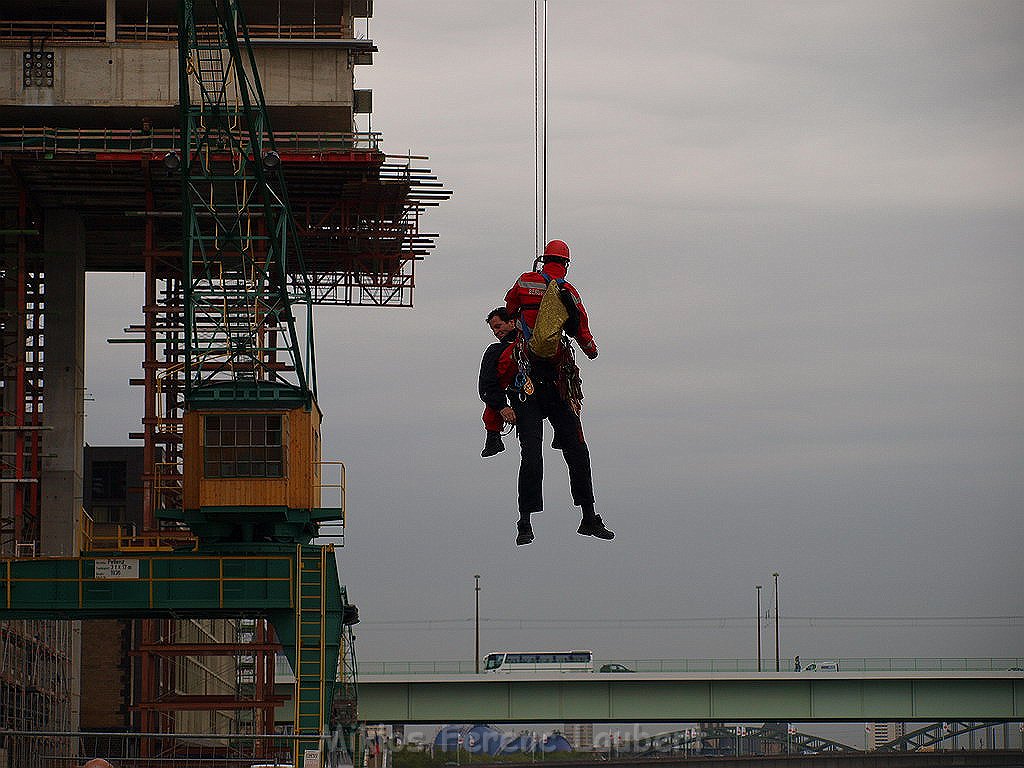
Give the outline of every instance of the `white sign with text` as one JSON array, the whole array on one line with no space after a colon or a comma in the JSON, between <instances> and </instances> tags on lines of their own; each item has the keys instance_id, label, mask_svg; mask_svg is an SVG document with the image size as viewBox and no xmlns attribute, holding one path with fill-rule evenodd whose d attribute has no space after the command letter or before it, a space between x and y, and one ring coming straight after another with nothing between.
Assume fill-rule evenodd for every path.
<instances>
[{"instance_id":1,"label":"white sign with text","mask_svg":"<svg viewBox=\"0 0 1024 768\"><path fill-rule=\"evenodd\" d=\"M140 579L139 559L110 558L108 559L96 559L94 574L96 579Z\"/></svg>"}]
</instances>

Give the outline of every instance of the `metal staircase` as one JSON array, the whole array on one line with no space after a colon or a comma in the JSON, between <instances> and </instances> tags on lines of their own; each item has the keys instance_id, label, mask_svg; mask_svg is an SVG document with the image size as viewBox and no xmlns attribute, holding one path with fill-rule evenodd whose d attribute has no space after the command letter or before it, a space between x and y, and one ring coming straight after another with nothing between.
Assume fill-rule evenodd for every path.
<instances>
[{"instance_id":1,"label":"metal staircase","mask_svg":"<svg viewBox=\"0 0 1024 768\"><path fill-rule=\"evenodd\" d=\"M192 36L192 45L194 70L203 95L202 102L207 105L226 105L226 82L223 76L226 69L223 55L225 42L219 26L209 25L194 25L188 30Z\"/></svg>"},{"instance_id":2,"label":"metal staircase","mask_svg":"<svg viewBox=\"0 0 1024 768\"><path fill-rule=\"evenodd\" d=\"M235 660L236 670L235 690L237 699L241 701L254 701L257 696L257 678L258 672L257 655L254 651L247 649L237 655ZM242 644L254 644L257 639L258 620L254 618L242 618L236 621L236 642ZM255 719L253 710L241 710L237 717L242 730L251 731L255 724Z\"/></svg>"},{"instance_id":3,"label":"metal staircase","mask_svg":"<svg viewBox=\"0 0 1024 768\"><path fill-rule=\"evenodd\" d=\"M299 564L296 614L296 638L295 661L296 691L294 732L298 734L319 733L324 721L324 690L326 610L324 585L326 548L300 546L296 557Z\"/></svg>"}]
</instances>

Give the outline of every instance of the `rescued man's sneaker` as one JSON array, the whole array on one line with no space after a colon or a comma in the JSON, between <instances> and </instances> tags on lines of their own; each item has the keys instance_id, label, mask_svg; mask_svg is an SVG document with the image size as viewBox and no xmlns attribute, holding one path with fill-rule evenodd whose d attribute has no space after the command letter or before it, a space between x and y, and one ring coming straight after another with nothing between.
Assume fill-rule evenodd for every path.
<instances>
[{"instance_id":1,"label":"rescued man's sneaker","mask_svg":"<svg viewBox=\"0 0 1024 768\"><path fill-rule=\"evenodd\" d=\"M485 445L481 453L484 458L489 457L501 452L505 449L500 433L487 431Z\"/></svg>"},{"instance_id":2,"label":"rescued man's sneaker","mask_svg":"<svg viewBox=\"0 0 1024 768\"><path fill-rule=\"evenodd\" d=\"M578 529L578 533L582 535L594 536L601 539L610 540L614 538L615 534L604 526L603 522L600 515L596 515L591 519L584 519L581 523Z\"/></svg>"},{"instance_id":3,"label":"rescued man's sneaker","mask_svg":"<svg viewBox=\"0 0 1024 768\"><path fill-rule=\"evenodd\" d=\"M516 541L517 546L529 544L534 541L534 534L530 523L523 523L521 522L517 524L518 528L518 535Z\"/></svg>"}]
</instances>

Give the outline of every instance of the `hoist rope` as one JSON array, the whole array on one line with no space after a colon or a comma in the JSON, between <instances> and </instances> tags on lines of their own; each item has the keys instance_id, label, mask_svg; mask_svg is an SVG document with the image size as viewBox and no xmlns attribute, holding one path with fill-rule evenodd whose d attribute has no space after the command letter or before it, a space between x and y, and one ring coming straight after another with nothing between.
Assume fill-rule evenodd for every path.
<instances>
[{"instance_id":1,"label":"hoist rope","mask_svg":"<svg viewBox=\"0 0 1024 768\"><path fill-rule=\"evenodd\" d=\"M540 173L539 128L539 28L538 17L539 9L538 5L540 0L535 0L534 5L533 25L534 39L534 133L533 137L534 151L534 235L533 247L534 254L539 253L540 228Z\"/></svg>"},{"instance_id":2,"label":"hoist rope","mask_svg":"<svg viewBox=\"0 0 1024 768\"><path fill-rule=\"evenodd\" d=\"M535 184L535 255L541 252L547 239L546 232L547 204L547 0L535 0L534 11L534 74L535 84L534 114Z\"/></svg>"}]
</instances>

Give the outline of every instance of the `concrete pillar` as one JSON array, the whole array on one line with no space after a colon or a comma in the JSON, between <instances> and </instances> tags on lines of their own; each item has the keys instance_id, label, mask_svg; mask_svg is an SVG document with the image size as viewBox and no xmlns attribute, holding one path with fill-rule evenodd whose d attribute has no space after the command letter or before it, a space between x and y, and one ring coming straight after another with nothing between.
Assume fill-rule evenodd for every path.
<instances>
[{"instance_id":1,"label":"concrete pillar","mask_svg":"<svg viewBox=\"0 0 1024 768\"><path fill-rule=\"evenodd\" d=\"M116 42L116 0L106 0L105 33L105 38L107 42Z\"/></svg>"},{"instance_id":2,"label":"concrete pillar","mask_svg":"<svg viewBox=\"0 0 1024 768\"><path fill-rule=\"evenodd\" d=\"M0 529L9 528L10 535L0 535L0 556L14 556L14 533L14 483L2 483L0 487ZM16 287L18 269L16 260L11 264L12 256L8 255L4 264L5 271L0 292L0 309L9 318L14 318L14 322L23 322L23 318L17 316ZM12 413L16 411L15 381L16 373L13 365L4 370L10 374L5 380L0 399L0 405L6 413ZM0 433L0 450L13 464L14 458L15 436L13 432L5 430ZM0 758L0 768L6 768L6 764ZM6 422L12 425L15 420L11 419Z\"/></svg>"},{"instance_id":3,"label":"concrete pillar","mask_svg":"<svg viewBox=\"0 0 1024 768\"><path fill-rule=\"evenodd\" d=\"M44 453L41 483L41 553L48 555L78 556L76 533L82 505L84 424L85 308L84 231L80 216L75 211L48 208L45 213L44 240L44 273L45 279L43 420L46 428L43 439Z\"/></svg>"}]
</instances>

